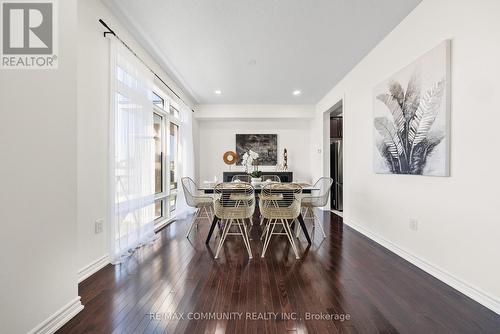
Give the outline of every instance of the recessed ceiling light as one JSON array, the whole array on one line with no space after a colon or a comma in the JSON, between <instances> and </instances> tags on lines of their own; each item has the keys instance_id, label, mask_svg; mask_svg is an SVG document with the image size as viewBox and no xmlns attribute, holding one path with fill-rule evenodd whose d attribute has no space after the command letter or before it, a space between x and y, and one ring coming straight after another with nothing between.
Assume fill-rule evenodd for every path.
<instances>
[{"instance_id":1,"label":"recessed ceiling light","mask_svg":"<svg viewBox=\"0 0 500 334\"><path fill-rule=\"evenodd\" d=\"M223 94L222 93L222 91L220 90L216 90L215 89L214 94L219 95Z\"/></svg>"},{"instance_id":2,"label":"recessed ceiling light","mask_svg":"<svg viewBox=\"0 0 500 334\"><path fill-rule=\"evenodd\" d=\"M294 96L298 96L301 95L302 91L301 93L301 90L294 90L293 93Z\"/></svg>"}]
</instances>

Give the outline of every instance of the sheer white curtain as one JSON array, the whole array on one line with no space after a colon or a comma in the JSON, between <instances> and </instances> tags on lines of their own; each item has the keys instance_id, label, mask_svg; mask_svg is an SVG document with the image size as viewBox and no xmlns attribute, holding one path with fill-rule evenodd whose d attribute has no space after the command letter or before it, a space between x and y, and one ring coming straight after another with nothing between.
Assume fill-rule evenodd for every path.
<instances>
[{"instance_id":1,"label":"sheer white curtain","mask_svg":"<svg viewBox=\"0 0 500 334\"><path fill-rule=\"evenodd\" d=\"M154 147L153 118L151 96L153 77L152 73L121 43L112 37L110 41L111 69L110 143L110 211L111 263L119 263L129 255L138 247L150 242L155 238L154 229Z\"/></svg>"},{"instance_id":2,"label":"sheer white curtain","mask_svg":"<svg viewBox=\"0 0 500 334\"><path fill-rule=\"evenodd\" d=\"M178 184L181 185L181 177L190 177L194 179L194 157L193 134L193 117L191 109L182 102L180 104L180 116L181 120L180 129L179 158L179 162L178 166L179 170L178 177ZM174 214L178 218L185 216L194 210L187 205L182 187L180 186L178 192L177 206Z\"/></svg>"}]
</instances>

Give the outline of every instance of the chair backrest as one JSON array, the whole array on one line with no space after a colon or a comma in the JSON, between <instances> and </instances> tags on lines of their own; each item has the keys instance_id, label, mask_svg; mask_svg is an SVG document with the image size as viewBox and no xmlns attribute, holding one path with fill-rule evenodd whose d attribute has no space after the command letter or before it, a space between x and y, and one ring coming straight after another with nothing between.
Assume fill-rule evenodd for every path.
<instances>
[{"instance_id":1,"label":"chair backrest","mask_svg":"<svg viewBox=\"0 0 500 334\"><path fill-rule=\"evenodd\" d=\"M235 183L237 182L230 182L224 183L217 184L214 188L214 211L216 216L222 219L244 219L252 217L255 209L255 194L254 189L249 183L243 182Z\"/></svg>"},{"instance_id":2,"label":"chair backrest","mask_svg":"<svg viewBox=\"0 0 500 334\"><path fill-rule=\"evenodd\" d=\"M234 181L238 181L250 183L251 181L251 176L246 174L242 174L240 175L235 175L233 176L231 181L234 182Z\"/></svg>"},{"instance_id":3,"label":"chair backrest","mask_svg":"<svg viewBox=\"0 0 500 334\"><path fill-rule=\"evenodd\" d=\"M182 177L181 180L182 185L185 196L186 202L190 207L196 207L197 203L195 197L195 195L197 191L197 187L195 182L189 177Z\"/></svg>"},{"instance_id":4,"label":"chair backrest","mask_svg":"<svg viewBox=\"0 0 500 334\"><path fill-rule=\"evenodd\" d=\"M327 204L330 193L330 189L331 189L333 183L333 179L328 177L320 177L313 186L314 189L318 189L312 191L311 196L315 198L312 204L317 207L321 207L326 205Z\"/></svg>"},{"instance_id":5,"label":"chair backrest","mask_svg":"<svg viewBox=\"0 0 500 334\"><path fill-rule=\"evenodd\" d=\"M302 188L299 184L293 183L272 183L263 185L260 198L260 209L263 217L270 219L294 219L298 217L300 213Z\"/></svg>"},{"instance_id":6,"label":"chair backrest","mask_svg":"<svg viewBox=\"0 0 500 334\"><path fill-rule=\"evenodd\" d=\"M268 181L275 182L281 182L281 180L279 176L277 175L264 175L263 174L262 179L264 182L270 180Z\"/></svg>"}]
</instances>

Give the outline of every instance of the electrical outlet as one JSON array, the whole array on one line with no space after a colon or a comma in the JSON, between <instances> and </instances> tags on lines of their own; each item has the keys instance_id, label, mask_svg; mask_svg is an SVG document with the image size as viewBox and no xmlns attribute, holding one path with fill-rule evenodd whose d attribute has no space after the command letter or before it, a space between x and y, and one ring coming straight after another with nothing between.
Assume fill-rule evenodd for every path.
<instances>
[{"instance_id":1,"label":"electrical outlet","mask_svg":"<svg viewBox=\"0 0 500 334\"><path fill-rule=\"evenodd\" d=\"M97 219L95 222L95 234L98 234L103 232L103 219Z\"/></svg>"},{"instance_id":2,"label":"electrical outlet","mask_svg":"<svg viewBox=\"0 0 500 334\"><path fill-rule=\"evenodd\" d=\"M409 228L414 231L417 231L418 229L418 220L414 218L410 218L409 223Z\"/></svg>"}]
</instances>

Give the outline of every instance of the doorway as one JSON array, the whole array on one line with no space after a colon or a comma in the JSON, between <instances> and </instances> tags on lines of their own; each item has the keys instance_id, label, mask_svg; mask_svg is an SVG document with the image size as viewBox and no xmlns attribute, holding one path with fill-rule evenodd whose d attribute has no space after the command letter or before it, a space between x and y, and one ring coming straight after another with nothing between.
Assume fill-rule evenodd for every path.
<instances>
[{"instance_id":1,"label":"doorway","mask_svg":"<svg viewBox=\"0 0 500 334\"><path fill-rule=\"evenodd\" d=\"M329 110L329 141L330 159L329 163L330 175L333 180L330 197L330 207L334 212L343 213L343 104L342 99Z\"/></svg>"}]
</instances>

